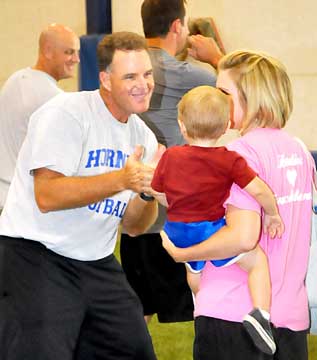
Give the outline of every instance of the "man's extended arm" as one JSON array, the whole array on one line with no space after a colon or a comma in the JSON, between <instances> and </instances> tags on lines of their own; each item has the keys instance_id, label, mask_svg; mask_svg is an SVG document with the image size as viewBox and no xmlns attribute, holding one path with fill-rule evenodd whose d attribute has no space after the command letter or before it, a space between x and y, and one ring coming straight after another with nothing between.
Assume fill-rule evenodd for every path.
<instances>
[{"instance_id":1,"label":"man's extended arm","mask_svg":"<svg viewBox=\"0 0 317 360\"><path fill-rule=\"evenodd\" d=\"M142 154L142 149L137 148L134 154L131 155L122 169L108 173L93 176L81 177L69 177L55 171L50 170L46 168L41 168L34 170L34 188L35 198L40 211L45 212L69 209L81 207L100 201L121 191L128 189L137 192L141 192L147 189L150 176L149 169L138 161Z\"/></svg>"}]
</instances>

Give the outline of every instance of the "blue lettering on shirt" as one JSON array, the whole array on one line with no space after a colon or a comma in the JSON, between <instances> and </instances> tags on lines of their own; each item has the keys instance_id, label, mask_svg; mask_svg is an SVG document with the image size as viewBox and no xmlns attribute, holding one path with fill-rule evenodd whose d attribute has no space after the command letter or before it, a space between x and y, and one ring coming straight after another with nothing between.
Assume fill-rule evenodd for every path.
<instances>
[{"instance_id":1,"label":"blue lettering on shirt","mask_svg":"<svg viewBox=\"0 0 317 360\"><path fill-rule=\"evenodd\" d=\"M115 200L111 198L107 198L97 203L96 203L88 205L88 209L97 213L100 213L118 217L122 218L124 214L124 212L127 206L127 203L119 200Z\"/></svg>"},{"instance_id":2,"label":"blue lettering on shirt","mask_svg":"<svg viewBox=\"0 0 317 360\"><path fill-rule=\"evenodd\" d=\"M103 148L102 149L98 149L89 151L88 153L88 157L87 162L85 166L85 168L104 166L112 168L120 168L124 167L126 161L129 156L129 154L124 153L120 150L107 149Z\"/></svg>"},{"instance_id":3,"label":"blue lettering on shirt","mask_svg":"<svg viewBox=\"0 0 317 360\"><path fill-rule=\"evenodd\" d=\"M105 214L111 214L112 212L112 211L114 204L114 200L110 198L109 200L109 198L104 200L105 204L103 212Z\"/></svg>"},{"instance_id":4,"label":"blue lettering on shirt","mask_svg":"<svg viewBox=\"0 0 317 360\"><path fill-rule=\"evenodd\" d=\"M123 168L130 154L124 153L120 150L117 150L102 148L89 151L87 161L85 168L107 167L116 169ZM107 198L99 202L88 205L88 209L97 213L113 216L121 218L123 217L125 210L127 206L127 203L119 200L115 200L111 198Z\"/></svg>"}]
</instances>

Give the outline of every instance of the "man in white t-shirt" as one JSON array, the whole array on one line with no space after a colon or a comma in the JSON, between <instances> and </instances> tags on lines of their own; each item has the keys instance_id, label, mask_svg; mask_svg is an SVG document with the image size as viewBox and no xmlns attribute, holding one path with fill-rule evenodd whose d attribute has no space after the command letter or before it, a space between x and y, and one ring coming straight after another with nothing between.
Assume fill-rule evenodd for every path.
<instances>
[{"instance_id":1,"label":"man in white t-shirt","mask_svg":"<svg viewBox=\"0 0 317 360\"><path fill-rule=\"evenodd\" d=\"M79 40L76 34L69 28L63 25L57 24L51 24L41 32L39 40L39 49L38 58L35 66L22 69L12 74L6 82L1 90L0 97L0 160L1 164L0 171L0 212L4 205L8 190L14 173L17 157L22 144L25 137L30 117L32 113L47 101L62 91L57 85L57 81L74 76L75 65L79 62Z\"/></svg>"},{"instance_id":2,"label":"man in white t-shirt","mask_svg":"<svg viewBox=\"0 0 317 360\"><path fill-rule=\"evenodd\" d=\"M146 164L159 157L158 144L153 133L136 114L147 110L154 86L152 67L144 38L133 33L123 32L105 36L98 47L100 90L60 94L50 100L31 116L27 134L19 155L16 169L0 221L0 292L4 300L0 304L0 348L18 359L28 360L115 359L155 359L151 339L144 321L141 303L129 285L121 268L113 254L119 226L121 222L130 235L136 235L143 232L155 221L157 214L157 203L151 195L150 184L154 169Z\"/></svg>"}]
</instances>

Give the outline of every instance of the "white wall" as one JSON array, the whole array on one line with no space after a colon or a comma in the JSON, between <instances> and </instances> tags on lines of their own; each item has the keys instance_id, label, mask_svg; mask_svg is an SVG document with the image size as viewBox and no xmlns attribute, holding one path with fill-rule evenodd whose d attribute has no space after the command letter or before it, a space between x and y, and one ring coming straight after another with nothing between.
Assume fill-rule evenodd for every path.
<instances>
[{"instance_id":1,"label":"white wall","mask_svg":"<svg viewBox=\"0 0 317 360\"><path fill-rule=\"evenodd\" d=\"M79 36L85 34L86 30L85 0L17 0L0 0L0 40L1 46L0 69L0 87L4 83L7 78L15 71L21 68L34 65L37 57L38 45L38 38L41 31L44 27L53 22L65 24L72 28ZM77 90L78 81L77 78L60 81L60 86L66 90Z\"/></svg>"},{"instance_id":2,"label":"white wall","mask_svg":"<svg viewBox=\"0 0 317 360\"><path fill-rule=\"evenodd\" d=\"M317 119L317 72L316 68L317 58L317 32L315 28L317 5L316 0L238 0L188 0L188 12L191 17L204 16L212 16L216 23L227 51L239 48L247 48L265 51L279 58L286 66L290 75L294 91L294 111L287 127L288 131L302 138L310 148L317 149L317 130L315 130L315 119ZM38 36L43 27L52 22L64 23L72 28L79 35L85 34L86 30L85 0L0 0L0 36L1 46L0 69L0 87L10 74L20 68L34 64L37 54L37 42ZM113 26L113 31L128 30L143 34L140 16L140 8L143 0L112 0ZM77 90L77 78L70 80L63 80L60 85L67 90Z\"/></svg>"},{"instance_id":3,"label":"white wall","mask_svg":"<svg viewBox=\"0 0 317 360\"><path fill-rule=\"evenodd\" d=\"M188 0L188 13L191 17L204 16L212 16L216 23L227 52L240 48L246 48L264 51L280 59L286 66L292 82L294 94L294 110L286 129L291 133L302 138L311 149L317 149L317 131L315 123L317 119L317 38L316 24L317 2L313 0L241 0L237 1L231 0ZM113 14L113 31L128 30L142 33L142 28L140 16L140 8L143 0L112 0Z\"/></svg>"}]
</instances>

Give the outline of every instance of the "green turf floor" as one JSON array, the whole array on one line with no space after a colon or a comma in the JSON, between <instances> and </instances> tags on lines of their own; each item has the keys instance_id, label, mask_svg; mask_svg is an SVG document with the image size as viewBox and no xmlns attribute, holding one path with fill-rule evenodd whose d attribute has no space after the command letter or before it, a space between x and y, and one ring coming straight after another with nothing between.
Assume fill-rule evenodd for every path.
<instances>
[{"instance_id":1,"label":"green turf floor","mask_svg":"<svg viewBox=\"0 0 317 360\"><path fill-rule=\"evenodd\" d=\"M193 327L193 322L165 324L158 323L157 318L154 316L149 325L149 329L151 334L156 354L158 360L192 360L192 348L194 332ZM308 336L309 356L309 360L317 360L317 336Z\"/></svg>"},{"instance_id":2,"label":"green turf floor","mask_svg":"<svg viewBox=\"0 0 317 360\"><path fill-rule=\"evenodd\" d=\"M157 322L157 316L154 316L149 325L149 329L152 339L154 347L158 360L192 360L192 354L194 331L193 322L174 323L165 324ZM317 360L317 336L308 336L309 354L309 360ZM118 259L121 258L119 257L118 243L115 252Z\"/></svg>"},{"instance_id":3,"label":"green turf floor","mask_svg":"<svg viewBox=\"0 0 317 360\"><path fill-rule=\"evenodd\" d=\"M154 347L158 360L192 360L192 348L194 333L193 322L188 322L164 324L158 322L156 316L154 316L149 325L149 330L151 334Z\"/></svg>"}]
</instances>

